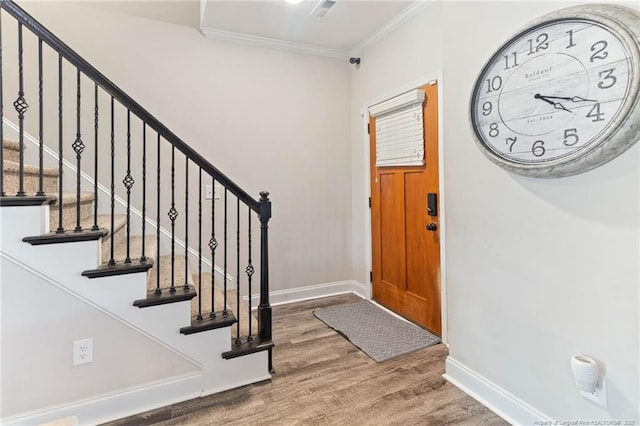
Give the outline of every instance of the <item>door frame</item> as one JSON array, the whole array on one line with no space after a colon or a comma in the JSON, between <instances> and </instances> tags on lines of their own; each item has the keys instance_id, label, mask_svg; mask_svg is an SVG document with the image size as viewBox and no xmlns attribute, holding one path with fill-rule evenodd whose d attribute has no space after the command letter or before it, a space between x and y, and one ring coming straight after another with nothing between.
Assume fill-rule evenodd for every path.
<instances>
[{"instance_id":1,"label":"door frame","mask_svg":"<svg viewBox=\"0 0 640 426\"><path fill-rule=\"evenodd\" d=\"M439 231L440 235L440 286L441 300L442 342L448 346L447 298L446 253L446 210L444 158L443 90L444 86L442 70L432 73L367 101L361 108L361 115L363 128L364 164L364 175L365 199L361 201L367 205L371 196L370 167L370 142L367 127L369 123L369 108L378 103L437 80L438 84L438 136L439 188L438 207L440 219ZM372 271L372 262L371 209L369 209L366 219L365 248L365 256L368 271ZM373 293L371 280L367 280L367 298L371 299Z\"/></svg>"}]
</instances>

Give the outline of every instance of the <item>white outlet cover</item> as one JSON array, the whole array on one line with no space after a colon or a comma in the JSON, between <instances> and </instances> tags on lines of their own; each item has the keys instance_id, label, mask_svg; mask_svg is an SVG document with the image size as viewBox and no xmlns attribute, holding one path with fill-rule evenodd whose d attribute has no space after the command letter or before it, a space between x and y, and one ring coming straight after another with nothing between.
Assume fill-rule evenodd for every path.
<instances>
[{"instance_id":1,"label":"white outlet cover","mask_svg":"<svg viewBox=\"0 0 640 426\"><path fill-rule=\"evenodd\" d=\"M73 366L76 366L93 362L93 338L78 340L73 342Z\"/></svg>"},{"instance_id":2,"label":"white outlet cover","mask_svg":"<svg viewBox=\"0 0 640 426\"><path fill-rule=\"evenodd\" d=\"M585 398L591 401L600 406L607 408L607 388L606 377L603 377L600 385L596 387L596 390L592 393L584 391L580 391L580 394Z\"/></svg>"}]
</instances>

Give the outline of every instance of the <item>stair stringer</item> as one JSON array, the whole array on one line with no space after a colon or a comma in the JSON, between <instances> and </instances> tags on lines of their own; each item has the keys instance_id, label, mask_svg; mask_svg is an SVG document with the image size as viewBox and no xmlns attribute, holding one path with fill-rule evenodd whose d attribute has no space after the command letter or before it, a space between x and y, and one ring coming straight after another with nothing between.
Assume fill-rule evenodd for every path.
<instances>
[{"instance_id":1,"label":"stair stringer","mask_svg":"<svg viewBox=\"0 0 640 426\"><path fill-rule=\"evenodd\" d=\"M27 207L7 207L0 209L0 251L46 277L74 296L103 310L127 325L152 338L187 359L202 366L202 378L199 394L205 395L269 379L267 351L226 360L220 354L231 349L231 326L189 335L180 335L179 328L190 324L190 301L180 302L141 309L133 306L133 300L146 298L146 274L138 273L91 279L81 276L82 271L96 268L100 263L100 241L91 241L35 246L22 242L22 237L42 234L49 231L49 206L31 206ZM167 401L146 402L141 411L166 405Z\"/></svg>"}]
</instances>

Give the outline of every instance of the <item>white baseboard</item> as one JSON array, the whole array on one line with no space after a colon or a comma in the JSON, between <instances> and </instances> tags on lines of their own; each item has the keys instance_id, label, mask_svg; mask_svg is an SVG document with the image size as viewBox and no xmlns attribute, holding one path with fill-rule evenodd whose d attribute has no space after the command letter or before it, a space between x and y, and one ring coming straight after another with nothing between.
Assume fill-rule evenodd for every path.
<instances>
[{"instance_id":1,"label":"white baseboard","mask_svg":"<svg viewBox=\"0 0 640 426\"><path fill-rule=\"evenodd\" d=\"M349 293L353 293L365 299L369 299L369 293L367 287L358 281L350 280L345 281L333 282L289 289L273 291L269 293L270 305L273 306L326 297ZM251 298L252 307L257 307L260 299L260 294L254 294ZM244 301L248 301L248 296L243 296Z\"/></svg>"},{"instance_id":2,"label":"white baseboard","mask_svg":"<svg viewBox=\"0 0 640 426\"><path fill-rule=\"evenodd\" d=\"M484 405L500 417L512 424L517 425L531 425L536 421L553 421L550 417L541 412L485 378L461 363L449 356L446 361L446 371L443 377L457 387Z\"/></svg>"},{"instance_id":3,"label":"white baseboard","mask_svg":"<svg viewBox=\"0 0 640 426\"><path fill-rule=\"evenodd\" d=\"M0 423L7 426L14 425L36 425L69 417L77 418L80 425L99 424L176 403L199 397L202 391L202 373L196 373L162 382L131 389L121 392L87 400L28 413L13 417L0 419Z\"/></svg>"}]
</instances>

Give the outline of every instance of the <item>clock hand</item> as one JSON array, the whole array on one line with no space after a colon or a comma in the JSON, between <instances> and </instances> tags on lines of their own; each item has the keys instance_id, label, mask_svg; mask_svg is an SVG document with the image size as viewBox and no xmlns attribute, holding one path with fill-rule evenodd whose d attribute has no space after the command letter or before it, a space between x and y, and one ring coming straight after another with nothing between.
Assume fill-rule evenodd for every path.
<instances>
[{"instance_id":1,"label":"clock hand","mask_svg":"<svg viewBox=\"0 0 640 426\"><path fill-rule=\"evenodd\" d=\"M582 102L586 101L593 102L599 102L596 100L590 99L586 99L578 96L568 97L549 96L545 96L537 94L535 97L537 98L558 99L562 100L566 100L574 102Z\"/></svg>"},{"instance_id":2,"label":"clock hand","mask_svg":"<svg viewBox=\"0 0 640 426\"><path fill-rule=\"evenodd\" d=\"M560 103L558 102L554 102L539 94L535 94L534 97L535 99L539 99L550 104L551 106L552 104L555 109L561 109L571 113L573 113L573 112L565 107Z\"/></svg>"}]
</instances>

